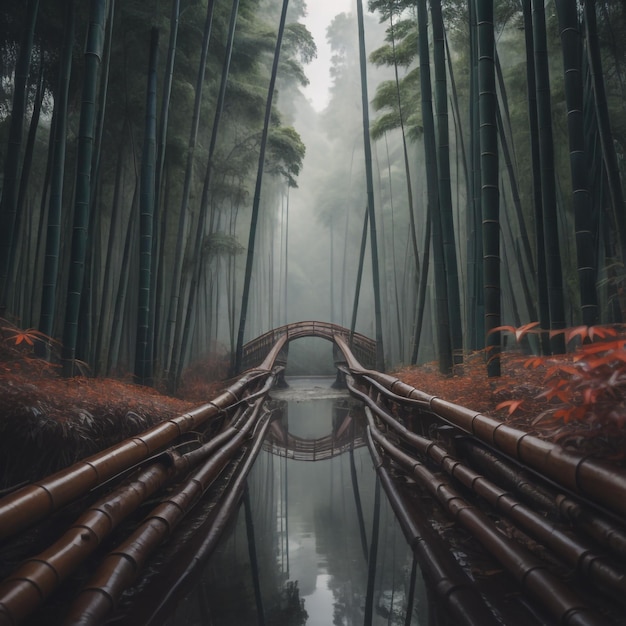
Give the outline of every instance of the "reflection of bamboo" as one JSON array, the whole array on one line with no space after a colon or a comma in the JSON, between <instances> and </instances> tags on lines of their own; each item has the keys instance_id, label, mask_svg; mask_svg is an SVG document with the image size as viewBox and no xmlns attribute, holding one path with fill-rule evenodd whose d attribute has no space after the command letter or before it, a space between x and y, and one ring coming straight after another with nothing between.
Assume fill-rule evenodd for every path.
<instances>
[{"instance_id":1,"label":"reflection of bamboo","mask_svg":"<svg viewBox=\"0 0 626 626\"><path fill-rule=\"evenodd\" d=\"M405 620L405 626L411 626L413 611L415 592L416 581L417 573L417 557L413 552L411 571L410 575L409 590L407 601Z\"/></svg>"},{"instance_id":2,"label":"reflection of bamboo","mask_svg":"<svg viewBox=\"0 0 626 626\"><path fill-rule=\"evenodd\" d=\"M263 605L260 583L259 571L254 530L248 485L246 483L243 494L244 508L249 555L253 581L253 585L257 611L257 618L259 626L265 626L265 615Z\"/></svg>"},{"instance_id":3,"label":"reflection of bamboo","mask_svg":"<svg viewBox=\"0 0 626 626\"><path fill-rule=\"evenodd\" d=\"M355 464L353 446L350 449L350 464L351 478L357 513L362 550L366 562L368 561L367 546L367 540L364 519L359 490L358 481Z\"/></svg>"},{"instance_id":4,"label":"reflection of bamboo","mask_svg":"<svg viewBox=\"0 0 626 626\"><path fill-rule=\"evenodd\" d=\"M374 510L373 515L372 534L368 562L368 572L366 598L364 620L364 626L371 626L373 618L373 605L374 587L377 563L379 535L380 513L380 480L377 476L375 487Z\"/></svg>"},{"instance_id":5,"label":"reflection of bamboo","mask_svg":"<svg viewBox=\"0 0 626 626\"><path fill-rule=\"evenodd\" d=\"M113 477L146 459L169 444L182 434L196 429L210 419L223 413L225 409L239 401L244 391L255 385L259 378L269 376L269 371L257 372L253 371L241 378L213 400L178 417L163 422L139 435L135 436L77 463L72 466L36 483L27 486L7 496L0 501L0 539L6 538L43 518Z\"/></svg>"},{"instance_id":6,"label":"reflection of bamboo","mask_svg":"<svg viewBox=\"0 0 626 626\"><path fill-rule=\"evenodd\" d=\"M450 513L453 518L467 529L517 580L524 591L541 602L546 609L562 624L577 623L592 625L606 623L601 617L582 604L578 596L553 575L542 562L521 546L501 533L484 513L464 499L446 480L430 472L424 465L395 446L376 429L371 411L366 408L372 438ZM560 533L549 524L542 524L541 518L519 503L485 479L451 457L445 450L428 440L424 440L430 456L438 461L444 469L500 510L504 509L516 522L521 522L547 543L552 534L551 547L560 548L561 556L568 558L583 571L587 568L593 568L597 576L623 587L623 582L619 580L619 574L609 571L606 563L600 564L588 550L576 545L576 541Z\"/></svg>"},{"instance_id":7,"label":"reflection of bamboo","mask_svg":"<svg viewBox=\"0 0 626 626\"><path fill-rule=\"evenodd\" d=\"M445 604L456 624L467 626L489 626L498 623L484 602L474 584L468 577L448 549L439 539L432 529L410 511L384 464L380 454L375 446L370 428L367 429L367 441L376 471L408 543L418 560L426 581L431 584L441 601Z\"/></svg>"}]
</instances>

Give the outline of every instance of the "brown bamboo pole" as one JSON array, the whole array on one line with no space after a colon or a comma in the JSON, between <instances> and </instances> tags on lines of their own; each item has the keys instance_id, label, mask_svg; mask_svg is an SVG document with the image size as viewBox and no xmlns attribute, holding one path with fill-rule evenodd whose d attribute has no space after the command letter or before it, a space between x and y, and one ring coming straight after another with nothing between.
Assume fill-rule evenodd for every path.
<instances>
[{"instance_id":1,"label":"brown bamboo pole","mask_svg":"<svg viewBox=\"0 0 626 626\"><path fill-rule=\"evenodd\" d=\"M33 524L116 475L142 461L165 447L177 437L197 428L208 420L222 413L232 405L238 402L245 391L257 384L259 379L269 377L270 371L251 371L231 385L213 400L173 419L165 421L137 436L126 440L48 477L24 487L0 500L0 541Z\"/></svg>"},{"instance_id":2,"label":"brown bamboo pole","mask_svg":"<svg viewBox=\"0 0 626 626\"><path fill-rule=\"evenodd\" d=\"M252 427L257 421L257 417L264 399L259 397L252 409L252 419L248 420L245 427L223 446L170 497L162 501L145 519L138 529L106 557L90 581L78 595L73 603L65 623L72 624L99 624L112 609L123 592L133 583L148 557L171 533L174 529L206 492L247 438Z\"/></svg>"},{"instance_id":3,"label":"brown bamboo pole","mask_svg":"<svg viewBox=\"0 0 626 626\"><path fill-rule=\"evenodd\" d=\"M622 603L626 603L626 576L623 571L617 570L606 557L598 553L595 547L562 530L545 518L517 500L509 493L459 461L441 446L428 439L408 431L391 416L377 406L373 411L380 416L406 441L415 447L422 454L427 456L447 473L483 499L497 511L513 520L523 531L550 549L580 575L594 584L598 590L609 595ZM410 468L416 459L394 446L394 458L406 468ZM370 421L370 427L375 425Z\"/></svg>"},{"instance_id":4,"label":"brown bamboo pole","mask_svg":"<svg viewBox=\"0 0 626 626\"><path fill-rule=\"evenodd\" d=\"M560 518L587 535L600 545L622 559L626 559L626 532L610 520L604 518L566 495L551 491L534 483L525 471L497 456L489 450L467 439L462 444L462 450L464 455L469 457L472 461L517 491L528 501L544 510L554 517Z\"/></svg>"},{"instance_id":5,"label":"brown bamboo pole","mask_svg":"<svg viewBox=\"0 0 626 626\"><path fill-rule=\"evenodd\" d=\"M173 475L187 466L182 457L172 455L140 472L135 480L119 488L112 494L89 508L64 534L60 539L43 552L27 560L14 572L0 584L0 623L17 625L36 610L53 592L101 543L114 529L121 522L147 498L153 494Z\"/></svg>"},{"instance_id":6,"label":"brown bamboo pole","mask_svg":"<svg viewBox=\"0 0 626 626\"><path fill-rule=\"evenodd\" d=\"M248 474L262 446L270 421L268 413L259 418L262 422L254 432L254 439L244 458L238 466L236 473L223 493L221 500L211 512L204 523L195 532L191 541L181 546L177 551L176 561L168 566L167 576L163 576L153 585L149 584L139 592L139 597L134 598L130 616L126 617L125 622L131 624L141 624L145 626L162 623L162 613L176 596L184 594L190 586L192 577L198 574L201 568L215 548L224 530L238 507ZM88 621L80 621L82 615L80 607L74 607L74 614L68 614L65 626L93 626L98 622Z\"/></svg>"},{"instance_id":7,"label":"brown bamboo pole","mask_svg":"<svg viewBox=\"0 0 626 626\"><path fill-rule=\"evenodd\" d=\"M427 526L412 515L384 465L382 458L374 443L370 427L367 427L367 444L378 476L401 527L407 542L418 559L424 577L432 586L440 601L446 606L455 622L460 625L473 626L477 625L486 626L499 623L486 605L475 585L464 572L447 547L442 545L435 533Z\"/></svg>"},{"instance_id":8,"label":"brown bamboo pole","mask_svg":"<svg viewBox=\"0 0 626 626\"><path fill-rule=\"evenodd\" d=\"M424 488L435 497L454 519L472 533L475 538L511 573L526 593L540 602L549 613L562 625L597 626L609 624L602 616L583 604L578 596L548 570L545 564L531 554L525 549L498 531L488 517L474 506L469 503L444 479L431 473L423 464L409 456L393 445L376 430L371 411L365 407L372 438Z\"/></svg>"},{"instance_id":9,"label":"brown bamboo pole","mask_svg":"<svg viewBox=\"0 0 626 626\"><path fill-rule=\"evenodd\" d=\"M418 401L426 406L428 411L501 452L558 483L565 488L588 498L622 517L626 517L626 470L587 456L567 451L560 446L540 439L523 431L515 429L494 418L420 391L398 379L376 371L363 369L350 352L344 340L337 336L334 340L346 356L348 366L356 378L375 381L395 395Z\"/></svg>"},{"instance_id":10,"label":"brown bamboo pole","mask_svg":"<svg viewBox=\"0 0 626 626\"><path fill-rule=\"evenodd\" d=\"M168 480L192 469L239 434L249 432L255 421L254 413L250 411L246 422L245 415L228 428L205 444L180 457L174 450L162 455L158 462L142 471L130 484L125 484L90 507L66 533L44 552L29 559L12 574L0 584L0 612L9 616L12 624L17 624L34 611L98 546L114 529L147 498L152 495ZM272 375L264 385L265 394L269 391L274 379Z\"/></svg>"}]
</instances>

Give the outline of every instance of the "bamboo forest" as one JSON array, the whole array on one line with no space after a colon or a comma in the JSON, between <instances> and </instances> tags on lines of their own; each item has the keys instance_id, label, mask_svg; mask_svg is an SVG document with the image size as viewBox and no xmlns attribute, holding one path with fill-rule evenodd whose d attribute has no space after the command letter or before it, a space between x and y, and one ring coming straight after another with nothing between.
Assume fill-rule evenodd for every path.
<instances>
[{"instance_id":1,"label":"bamboo forest","mask_svg":"<svg viewBox=\"0 0 626 626\"><path fill-rule=\"evenodd\" d=\"M342 626L567 626L626 625L626 0L0 0L0 626L75 624Z\"/></svg>"}]
</instances>

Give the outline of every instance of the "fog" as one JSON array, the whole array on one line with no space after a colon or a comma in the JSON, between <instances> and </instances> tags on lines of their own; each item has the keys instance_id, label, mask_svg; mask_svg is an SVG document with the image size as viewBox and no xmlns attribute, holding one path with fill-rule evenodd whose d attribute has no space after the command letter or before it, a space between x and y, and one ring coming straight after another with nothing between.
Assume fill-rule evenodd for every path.
<instances>
[{"instance_id":1,"label":"fog","mask_svg":"<svg viewBox=\"0 0 626 626\"><path fill-rule=\"evenodd\" d=\"M289 193L289 233L287 292L287 318L289 322L312 319L350 326L364 213L367 201L364 175L360 81L358 72L347 81L342 73L340 84L331 81L327 104L323 110L315 110L314 104L324 100L322 96L312 103L306 99L310 92L305 91L297 104L294 124L307 148L303 169L298 179L298 187ZM370 253L367 249L356 330L374 336L374 320ZM382 42L385 30L374 17L367 15L367 47L372 50ZM344 44L355 52L357 30L355 14L340 15L354 27L353 39ZM347 59L348 71L358 70L358 58ZM371 79L373 90L375 83L373 75ZM379 73L372 69L371 74Z\"/></svg>"}]
</instances>

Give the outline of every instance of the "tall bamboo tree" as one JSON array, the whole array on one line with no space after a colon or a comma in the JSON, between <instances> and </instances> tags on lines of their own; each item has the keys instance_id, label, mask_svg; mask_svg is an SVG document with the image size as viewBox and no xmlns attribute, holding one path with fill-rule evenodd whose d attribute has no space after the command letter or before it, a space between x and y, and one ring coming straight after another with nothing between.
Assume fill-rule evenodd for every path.
<instances>
[{"instance_id":1,"label":"tall bamboo tree","mask_svg":"<svg viewBox=\"0 0 626 626\"><path fill-rule=\"evenodd\" d=\"M565 327L565 317L562 270L558 226L557 200L554 165L554 150L548 52L544 0L532 0L532 13L538 125L539 147L539 156L541 172L542 209L544 236L546 279L547 284L551 331L560 330ZM551 351L555 353L563 353L565 348L563 333L554 333L550 341Z\"/></svg>"},{"instance_id":2,"label":"tall bamboo tree","mask_svg":"<svg viewBox=\"0 0 626 626\"><path fill-rule=\"evenodd\" d=\"M452 203L450 163L450 153L448 119L448 98L445 53L445 32L441 4L441 0L431 0L431 7L433 42L433 62L435 74L435 101L437 152L437 166L439 190L439 209L441 222L450 323L450 332L454 364L463 363L463 339L456 245Z\"/></svg>"},{"instance_id":3,"label":"tall bamboo tree","mask_svg":"<svg viewBox=\"0 0 626 626\"><path fill-rule=\"evenodd\" d=\"M620 170L614 142L609 113L597 28L596 5L595 1L587 0L584 4L584 13L585 35L588 64L591 76L595 110L604 165L608 182L608 189L613 211L613 219L617 227L618 239L620 243L622 263L626 269L626 208L620 175Z\"/></svg>"},{"instance_id":4,"label":"tall bamboo tree","mask_svg":"<svg viewBox=\"0 0 626 626\"><path fill-rule=\"evenodd\" d=\"M106 0L91 0L89 26L85 51L85 63L78 143L75 199L71 257L63 336L63 371L66 376L73 376L75 372L76 348L78 332L78 324L85 269L86 248L88 237L91 168L95 125L95 107L99 68L102 54L106 9Z\"/></svg>"},{"instance_id":5,"label":"tall bamboo tree","mask_svg":"<svg viewBox=\"0 0 626 626\"><path fill-rule=\"evenodd\" d=\"M495 69L494 0L477 0L476 6L478 53L478 62L481 174L481 204L483 220L483 253L486 343L488 360L487 371L490 377L500 376L500 332L493 330L501 325L500 255L499 192L497 113L497 102Z\"/></svg>"},{"instance_id":6,"label":"tall bamboo tree","mask_svg":"<svg viewBox=\"0 0 626 626\"><path fill-rule=\"evenodd\" d=\"M564 85L567 108L567 119L572 189L572 202L574 214L577 258L582 318L583 325L592 326L598 322L598 302L596 288L596 237L588 181L583 112L582 45L576 4L567 0L555 0L562 46L565 81Z\"/></svg>"},{"instance_id":7,"label":"tall bamboo tree","mask_svg":"<svg viewBox=\"0 0 626 626\"><path fill-rule=\"evenodd\" d=\"M25 11L24 28L21 39L15 71L14 88L7 152L5 160L2 193L0 200L0 314L4 314L8 296L7 289L12 263L19 184L19 171L20 155L23 138L23 128L27 102L27 88L30 69L34 35L40 0L28 0Z\"/></svg>"},{"instance_id":8,"label":"tall bamboo tree","mask_svg":"<svg viewBox=\"0 0 626 626\"><path fill-rule=\"evenodd\" d=\"M380 371L384 371L384 353L379 269L378 250L372 170L372 164L371 145L369 125L369 103L367 81L364 23L362 0L357 0L357 9L361 86L364 148L368 213L369 217L370 243L372 262L372 273L374 296L375 318L375 337L377 345L376 360L376 368Z\"/></svg>"},{"instance_id":9,"label":"tall bamboo tree","mask_svg":"<svg viewBox=\"0 0 626 626\"><path fill-rule=\"evenodd\" d=\"M467 263L468 269L467 292L467 327L469 348L473 350L482 349L485 345L484 309L483 266L482 252L483 247L482 218L480 196L480 148L478 66L478 53L476 11L476 1L468 0L469 10L470 83L469 89L470 145L470 156L471 170L468 177L469 197L467 221Z\"/></svg>"},{"instance_id":10,"label":"tall bamboo tree","mask_svg":"<svg viewBox=\"0 0 626 626\"><path fill-rule=\"evenodd\" d=\"M263 174L265 163L265 159L276 79L277 74L289 0L283 0L268 90L265 109L264 123L261 138L256 180L249 233L240 317L234 363L234 371L239 372L242 365L244 339L248 310L252 271L254 259L255 242L260 203Z\"/></svg>"},{"instance_id":11,"label":"tall bamboo tree","mask_svg":"<svg viewBox=\"0 0 626 626\"><path fill-rule=\"evenodd\" d=\"M418 36L422 114L424 134L424 142L428 204L431 225L435 282L437 321L438 358L440 371L445 374L451 373L453 364L445 267L439 200L437 164L436 159L436 137L432 103L432 93L428 36L428 17L426 0L417 0L418 16Z\"/></svg>"},{"instance_id":12,"label":"tall bamboo tree","mask_svg":"<svg viewBox=\"0 0 626 626\"><path fill-rule=\"evenodd\" d=\"M524 24L526 65L527 94L532 182L532 202L535 227L536 273L538 320L542 329L548 329L550 325L550 316L545 256L546 255L544 239L541 166L540 158L536 79L534 56L534 40L532 22L532 7L531 0L522 0L522 4ZM550 354L550 345L548 333L544 332L540 336L541 353Z\"/></svg>"},{"instance_id":13,"label":"tall bamboo tree","mask_svg":"<svg viewBox=\"0 0 626 626\"><path fill-rule=\"evenodd\" d=\"M162 261L164 256L165 241L163 224L166 218L164 205L161 201L163 190L164 173L166 152L166 144L169 122L170 106L172 95L172 88L180 19L180 0L172 0L172 8L170 16L168 51L164 74L161 105L159 119L155 176L155 210L153 230L153 259L155 263L152 274L153 280L152 322L154 335L154 359L157 363L161 358L163 334L161 330L163 314L163 302L164 270Z\"/></svg>"},{"instance_id":14,"label":"tall bamboo tree","mask_svg":"<svg viewBox=\"0 0 626 626\"><path fill-rule=\"evenodd\" d=\"M157 71L159 33L158 28L152 27L151 34L144 136L142 155L140 205L140 242L139 293L135 363L135 379L139 384L151 385L153 378L153 335L151 331L151 302L153 241L152 241L155 206L155 187L156 145Z\"/></svg>"},{"instance_id":15,"label":"tall bamboo tree","mask_svg":"<svg viewBox=\"0 0 626 626\"><path fill-rule=\"evenodd\" d=\"M53 166L48 212L46 244L40 320L39 329L43 334L53 336L61 237L61 222L67 136L68 112L68 96L72 64L72 56L75 33L75 7L74 0L66 0L66 8L63 44L58 83L55 100L55 121L54 132L51 139L54 143Z\"/></svg>"}]
</instances>

